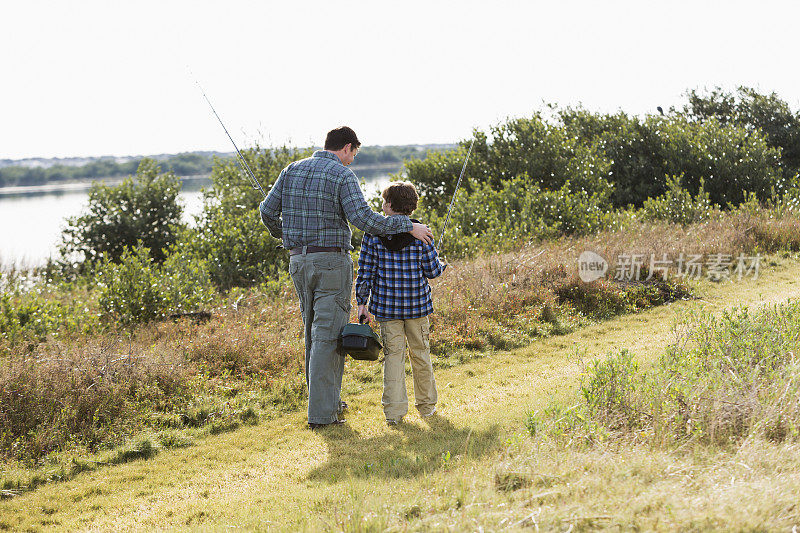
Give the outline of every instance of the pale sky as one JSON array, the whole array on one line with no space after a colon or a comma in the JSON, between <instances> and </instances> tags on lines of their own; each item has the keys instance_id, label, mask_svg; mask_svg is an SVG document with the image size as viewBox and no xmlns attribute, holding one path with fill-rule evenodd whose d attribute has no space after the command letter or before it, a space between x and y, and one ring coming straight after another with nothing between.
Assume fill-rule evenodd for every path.
<instances>
[{"instance_id":1,"label":"pale sky","mask_svg":"<svg viewBox=\"0 0 800 533\"><path fill-rule=\"evenodd\" d=\"M138 155L199 150L231 151L230 144L193 81L189 69L201 83L240 147L253 144L321 145L326 131L344 123L354 128L364 144L450 143L468 137L473 127L485 128L511 117L525 116L549 102L607 112L620 109L637 114L681 104L685 90L720 85L729 90L741 84L776 92L796 110L800 105L797 22L800 8L796 2L608 1L525 2L521 1L225 1L34 1L3 2L0 13L0 158Z\"/></svg>"}]
</instances>

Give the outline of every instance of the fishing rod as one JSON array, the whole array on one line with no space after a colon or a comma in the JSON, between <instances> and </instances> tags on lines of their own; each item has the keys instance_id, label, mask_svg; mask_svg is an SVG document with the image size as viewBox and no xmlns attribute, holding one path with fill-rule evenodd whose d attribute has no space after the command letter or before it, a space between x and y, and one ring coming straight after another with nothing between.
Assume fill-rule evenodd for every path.
<instances>
[{"instance_id":1,"label":"fishing rod","mask_svg":"<svg viewBox=\"0 0 800 533\"><path fill-rule=\"evenodd\" d=\"M446 220L440 236L439 242L436 247L439 250L441 250L441 246L449 220L451 211L455 202L458 191L474 144L475 138L473 138L459 176L455 190L450 205L448 209Z\"/></svg>"},{"instance_id":2,"label":"fishing rod","mask_svg":"<svg viewBox=\"0 0 800 533\"><path fill-rule=\"evenodd\" d=\"M248 176L254 189L260 190L265 198L267 195L243 156L241 152L225 126L208 97L197 79L194 80L209 105L234 147L238 156L237 161L238 159L239 164Z\"/></svg>"}]
</instances>

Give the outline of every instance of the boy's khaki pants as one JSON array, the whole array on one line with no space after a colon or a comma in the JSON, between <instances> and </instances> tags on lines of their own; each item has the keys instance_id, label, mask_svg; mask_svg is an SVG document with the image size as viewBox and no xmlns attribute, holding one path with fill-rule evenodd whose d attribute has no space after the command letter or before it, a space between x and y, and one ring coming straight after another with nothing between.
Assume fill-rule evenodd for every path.
<instances>
[{"instance_id":1,"label":"boy's khaki pants","mask_svg":"<svg viewBox=\"0 0 800 533\"><path fill-rule=\"evenodd\" d=\"M406 343L409 348L413 377L416 408L422 416L428 416L434 411L437 400L437 392L430 355L429 334L429 321L427 316L416 319L380 321L380 327L384 353L383 393L382 403L387 420L398 420L408 413L408 399L405 381L405 365Z\"/></svg>"}]
</instances>

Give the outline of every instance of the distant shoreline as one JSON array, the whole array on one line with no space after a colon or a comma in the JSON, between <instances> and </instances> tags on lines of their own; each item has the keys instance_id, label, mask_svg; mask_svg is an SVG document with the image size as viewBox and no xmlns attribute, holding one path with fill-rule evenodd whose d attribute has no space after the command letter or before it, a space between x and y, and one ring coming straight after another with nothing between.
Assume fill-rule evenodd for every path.
<instances>
[{"instance_id":1,"label":"distant shoreline","mask_svg":"<svg viewBox=\"0 0 800 533\"><path fill-rule=\"evenodd\" d=\"M105 183L116 183L136 173L141 161L151 158L165 172L169 171L186 180L196 175L209 175L220 158L229 162L235 161L235 154L216 152L185 152L177 154L166 154L138 157L58 158L45 159L39 158L22 160L0 159L0 195L29 194L48 191L68 191L81 190L94 181ZM362 146L352 168L360 176L368 180L378 174L401 172L406 161L427 157L428 153L450 149L454 145L424 144L389 146ZM303 148L297 154L310 152Z\"/></svg>"},{"instance_id":2,"label":"distant shoreline","mask_svg":"<svg viewBox=\"0 0 800 533\"><path fill-rule=\"evenodd\" d=\"M88 190L94 182L100 182L109 185L115 185L120 183L130 176L114 176L116 177L96 178L66 182L54 182L37 185L15 186L4 186L0 185L0 196L24 195L34 193L61 192L74 192ZM362 165L352 165L353 171L371 171L371 172L384 170L389 171L401 171L403 167L403 163L383 163L385 164ZM196 180L209 179L211 174L204 174L185 176L177 176L183 181L192 181Z\"/></svg>"},{"instance_id":3,"label":"distant shoreline","mask_svg":"<svg viewBox=\"0 0 800 533\"><path fill-rule=\"evenodd\" d=\"M56 192L79 191L88 190L94 182L100 182L107 185L115 185L124 181L128 176L123 177L95 178L89 180L80 180L68 182L52 182L39 185L19 186L0 186L0 196L8 196L18 194L26 194L44 192ZM200 174L202 175L180 176L181 181L188 181L206 179L210 178L210 174Z\"/></svg>"}]
</instances>

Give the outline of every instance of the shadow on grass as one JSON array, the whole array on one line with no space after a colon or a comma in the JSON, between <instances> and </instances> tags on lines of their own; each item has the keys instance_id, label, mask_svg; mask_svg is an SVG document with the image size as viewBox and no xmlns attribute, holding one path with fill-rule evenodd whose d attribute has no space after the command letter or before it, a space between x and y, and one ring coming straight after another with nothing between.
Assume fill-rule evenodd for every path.
<instances>
[{"instance_id":1,"label":"shadow on grass","mask_svg":"<svg viewBox=\"0 0 800 533\"><path fill-rule=\"evenodd\" d=\"M499 426L495 424L485 429L459 428L440 415L436 415L422 422L404 422L390 429L388 433L369 438L364 438L347 425L323 430L319 433L328 446L328 462L311 471L307 479L335 483L347 478L410 478L453 466L462 457L478 458L496 450L500 445L498 438Z\"/></svg>"}]
</instances>

